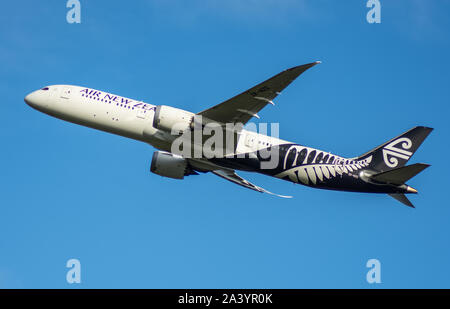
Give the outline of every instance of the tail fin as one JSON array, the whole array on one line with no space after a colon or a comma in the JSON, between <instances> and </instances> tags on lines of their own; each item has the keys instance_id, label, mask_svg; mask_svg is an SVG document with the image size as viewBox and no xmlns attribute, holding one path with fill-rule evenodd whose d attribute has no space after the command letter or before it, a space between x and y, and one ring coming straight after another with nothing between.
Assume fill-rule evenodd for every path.
<instances>
[{"instance_id":1,"label":"tail fin","mask_svg":"<svg viewBox=\"0 0 450 309\"><path fill-rule=\"evenodd\" d=\"M433 129L428 127L421 126L417 126L396 137L368 152L358 157L358 160L362 160L366 159L370 163L368 167L381 172L387 171L404 166L406 163Z\"/></svg>"},{"instance_id":2,"label":"tail fin","mask_svg":"<svg viewBox=\"0 0 450 309\"><path fill-rule=\"evenodd\" d=\"M372 176L371 175L371 179L385 183L393 184L395 185L399 185L403 184L410 179L431 165L420 163L415 164L398 168L388 171L379 173Z\"/></svg>"}]
</instances>

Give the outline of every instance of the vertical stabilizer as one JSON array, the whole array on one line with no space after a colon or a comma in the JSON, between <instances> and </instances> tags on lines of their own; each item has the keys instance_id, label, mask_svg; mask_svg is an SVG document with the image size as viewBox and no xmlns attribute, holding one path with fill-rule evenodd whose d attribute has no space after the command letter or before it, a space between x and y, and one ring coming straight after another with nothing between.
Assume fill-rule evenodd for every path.
<instances>
[{"instance_id":1,"label":"vertical stabilizer","mask_svg":"<svg viewBox=\"0 0 450 309\"><path fill-rule=\"evenodd\" d=\"M417 126L396 137L368 152L358 157L358 160L366 159L371 157L369 168L381 172L387 171L404 166L423 142L433 129L428 127L421 126Z\"/></svg>"}]
</instances>

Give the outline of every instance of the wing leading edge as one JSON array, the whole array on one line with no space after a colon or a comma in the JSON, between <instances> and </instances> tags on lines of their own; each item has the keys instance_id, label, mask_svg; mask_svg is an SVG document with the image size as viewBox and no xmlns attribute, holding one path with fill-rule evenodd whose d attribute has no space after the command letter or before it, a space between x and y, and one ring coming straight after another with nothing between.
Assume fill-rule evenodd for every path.
<instances>
[{"instance_id":1,"label":"wing leading edge","mask_svg":"<svg viewBox=\"0 0 450 309\"><path fill-rule=\"evenodd\" d=\"M316 60L316 62L294 67L286 70L244 92L230 99L197 114L214 121L222 123L240 123L245 124L253 117L259 118L257 113L268 104L275 104L271 101L276 98L281 92L284 89L301 74L308 69L321 62Z\"/></svg>"}]
</instances>

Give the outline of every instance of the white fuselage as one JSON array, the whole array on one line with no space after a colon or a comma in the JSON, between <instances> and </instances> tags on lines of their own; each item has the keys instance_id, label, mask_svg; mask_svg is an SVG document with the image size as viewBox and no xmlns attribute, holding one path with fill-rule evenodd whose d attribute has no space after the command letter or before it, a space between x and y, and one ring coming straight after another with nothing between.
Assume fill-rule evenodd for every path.
<instances>
[{"instance_id":1,"label":"white fuselage","mask_svg":"<svg viewBox=\"0 0 450 309\"><path fill-rule=\"evenodd\" d=\"M55 117L74 123L144 142L149 144L160 150L167 152L172 152L171 146L175 138L171 133L154 127L154 121L156 107L158 106L90 88L68 85L52 85L33 92L25 97L25 102L32 107L40 111ZM287 145L284 151L286 155L282 159L283 172L273 175L279 178L287 177L297 183L301 182L305 184L311 183L315 184L315 178L311 177L312 181L308 181L306 174L313 174L310 164L319 163L329 166L351 163L348 159L309 147L302 146L270 136L243 129L239 133L240 137L234 151L235 155L254 153L272 146ZM191 159L191 164L201 170L216 170L219 166L204 157ZM298 163L304 166L303 173L298 177L298 172L294 167L294 162L298 162L297 155L302 148L306 151L308 155ZM330 160L317 162L311 158L312 153L325 158L330 158ZM293 159L288 154L292 151L297 154ZM234 169L246 169L246 166L239 166ZM254 170L264 173L268 170ZM334 168L339 172L341 168ZM345 167L342 171L347 172Z\"/></svg>"},{"instance_id":2,"label":"white fuselage","mask_svg":"<svg viewBox=\"0 0 450 309\"><path fill-rule=\"evenodd\" d=\"M249 182L236 174L234 170L243 170L261 173L293 182L324 189L363 192L397 194L418 192L403 183L428 166L424 164L408 167L406 172L400 170L433 128L416 127L363 155L353 158L345 158L323 151L244 129L238 124L239 120L246 123L252 117L258 117L256 112L270 102L283 89L302 72L316 63L312 63L286 70L249 90L229 100L197 114L165 105L154 105L90 88L68 85L52 85L30 93L25 98L25 102L32 107L49 115L74 123L148 143L161 151L154 152L151 163L150 171L161 176L178 179L201 172L211 172L234 183L259 192L270 192ZM406 198L395 196L404 204L413 206ZM390 175L385 174L393 169Z\"/></svg>"},{"instance_id":3,"label":"white fuselage","mask_svg":"<svg viewBox=\"0 0 450 309\"><path fill-rule=\"evenodd\" d=\"M170 151L171 137L169 133L156 129L152 126L156 106L148 103L89 88L69 85L52 85L30 93L25 99L26 103L40 111L61 119L74 123L119 135L148 143L161 150ZM289 143L280 139L250 131L243 130L240 135L246 137L240 139L236 149L236 153L246 153L264 148L270 145L276 145Z\"/></svg>"}]
</instances>

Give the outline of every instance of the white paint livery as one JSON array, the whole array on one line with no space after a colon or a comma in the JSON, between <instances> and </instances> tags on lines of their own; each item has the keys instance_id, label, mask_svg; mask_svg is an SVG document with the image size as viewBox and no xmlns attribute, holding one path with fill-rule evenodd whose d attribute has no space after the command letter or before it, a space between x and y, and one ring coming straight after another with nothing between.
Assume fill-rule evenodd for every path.
<instances>
[{"instance_id":1,"label":"white paint livery","mask_svg":"<svg viewBox=\"0 0 450 309\"><path fill-rule=\"evenodd\" d=\"M35 109L55 117L71 122L147 143L158 149L152 158L151 171L162 176L178 179L201 172L211 172L229 181L259 192L272 193L244 179L235 173L236 169L257 172L305 185L325 189L365 192L387 193L408 206L412 206L411 202L405 197L403 193L417 193L404 183L429 165L423 164L405 165L432 129L425 127L416 127L363 155L353 158L346 158L262 134L246 130L241 127L230 129L238 138L231 151L220 157L209 157L201 151L201 157L187 157L172 152L172 147L177 138L192 130L198 124L202 126L214 123L226 131L229 125L245 124L253 117L259 118L258 112L268 104L274 105L273 101L296 77L320 62L314 62L286 70L230 99L197 114L165 105L154 105L89 88L70 85L52 85L30 93L25 98L25 102ZM266 150L273 150L276 155L275 166L266 169L262 167L264 162L261 153Z\"/></svg>"}]
</instances>

